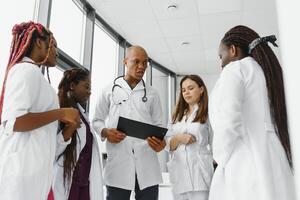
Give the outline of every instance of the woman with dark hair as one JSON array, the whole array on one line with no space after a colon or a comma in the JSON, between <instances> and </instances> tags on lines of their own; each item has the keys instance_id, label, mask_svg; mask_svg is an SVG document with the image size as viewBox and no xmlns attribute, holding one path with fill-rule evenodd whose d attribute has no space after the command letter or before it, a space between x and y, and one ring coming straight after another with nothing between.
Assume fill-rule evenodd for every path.
<instances>
[{"instance_id":1,"label":"woman with dark hair","mask_svg":"<svg viewBox=\"0 0 300 200\"><path fill-rule=\"evenodd\" d=\"M81 126L65 126L65 124L60 123L60 130L57 146L57 157L55 178L53 187L55 200L102 200L103 196L102 187L103 189L102 180L101 165L100 154L97 141L97 136L93 133L89 123L88 117L85 112L82 106L86 103L90 96L91 92L91 84L89 71L84 69L74 68L75 69L66 70L58 88L59 103L62 108L67 107L72 107L80 110Z\"/></svg>"},{"instance_id":2,"label":"woman with dark hair","mask_svg":"<svg viewBox=\"0 0 300 200\"><path fill-rule=\"evenodd\" d=\"M196 75L189 75L183 77L180 83L180 92L175 111L172 118L172 122L169 126L169 129L166 136L167 143L166 150L170 152L171 160L167 163L173 189L174 199L177 200L208 200L209 189L213 173L213 160L210 146L212 137L208 120L208 96L206 86L200 77Z\"/></svg>"},{"instance_id":3,"label":"woman with dark hair","mask_svg":"<svg viewBox=\"0 0 300 200\"><path fill-rule=\"evenodd\" d=\"M218 165L211 184L210 200L284 200L295 200L294 184L292 170L292 157L289 137L282 69L274 53L268 45L268 41L276 46L276 36L260 37L254 30L244 26L236 26L226 33L220 43L219 54L223 69L211 95L209 106L210 121L214 132L213 151L214 158Z\"/></svg>"},{"instance_id":4,"label":"woman with dark hair","mask_svg":"<svg viewBox=\"0 0 300 200\"><path fill-rule=\"evenodd\" d=\"M73 108L65 108L59 109L58 100L54 90L46 80L41 72L40 66L54 67L56 63L57 52L55 39L51 32L39 23L28 22L15 25L12 31L13 37L10 55L3 84L0 102L0 114L1 118L0 135L0 192L1 200L42 200L46 199L51 187L52 178L56 147L56 133L58 125L57 120L71 126L79 124L79 114L77 110Z\"/></svg>"}]
</instances>

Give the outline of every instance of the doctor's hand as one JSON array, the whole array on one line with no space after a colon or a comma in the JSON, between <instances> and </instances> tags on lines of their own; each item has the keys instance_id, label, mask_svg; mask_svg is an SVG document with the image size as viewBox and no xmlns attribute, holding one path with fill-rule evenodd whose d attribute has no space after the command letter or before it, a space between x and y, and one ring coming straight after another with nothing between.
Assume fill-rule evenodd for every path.
<instances>
[{"instance_id":1,"label":"doctor's hand","mask_svg":"<svg viewBox=\"0 0 300 200\"><path fill-rule=\"evenodd\" d=\"M180 134L176 135L177 140L182 144L190 144L196 142L196 140L195 136L192 136L194 135L183 133L185 134Z\"/></svg>"},{"instance_id":2,"label":"doctor's hand","mask_svg":"<svg viewBox=\"0 0 300 200\"><path fill-rule=\"evenodd\" d=\"M155 152L159 152L165 148L166 144L165 140L162 140L155 137L149 137L145 140L147 140L148 144Z\"/></svg>"},{"instance_id":3,"label":"doctor's hand","mask_svg":"<svg viewBox=\"0 0 300 200\"><path fill-rule=\"evenodd\" d=\"M121 132L114 128L108 129L109 128L104 128L101 133L102 136L107 138L107 140L111 143L118 143L122 141L126 136L123 132Z\"/></svg>"}]
</instances>

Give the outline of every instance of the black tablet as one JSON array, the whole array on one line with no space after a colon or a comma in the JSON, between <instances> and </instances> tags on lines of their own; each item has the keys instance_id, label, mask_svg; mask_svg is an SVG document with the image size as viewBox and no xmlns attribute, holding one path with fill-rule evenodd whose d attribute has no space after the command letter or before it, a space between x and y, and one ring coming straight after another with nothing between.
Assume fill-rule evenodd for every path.
<instances>
[{"instance_id":1,"label":"black tablet","mask_svg":"<svg viewBox=\"0 0 300 200\"><path fill-rule=\"evenodd\" d=\"M137 121L122 117L119 117L117 128L117 130L123 132L128 136L134 137L142 139L147 139L145 138L150 137L154 136L158 138L163 139L168 129L141 122Z\"/></svg>"}]
</instances>

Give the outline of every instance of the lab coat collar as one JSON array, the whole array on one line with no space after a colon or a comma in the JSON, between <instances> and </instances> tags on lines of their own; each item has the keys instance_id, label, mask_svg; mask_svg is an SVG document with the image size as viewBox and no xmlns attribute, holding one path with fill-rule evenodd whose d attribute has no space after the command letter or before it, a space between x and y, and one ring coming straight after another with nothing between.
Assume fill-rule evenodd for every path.
<instances>
[{"instance_id":1,"label":"lab coat collar","mask_svg":"<svg viewBox=\"0 0 300 200\"><path fill-rule=\"evenodd\" d=\"M123 77L119 78L116 82L116 84L118 84L124 88L129 89L127 90L143 90L144 88L142 80L140 81L139 82L136 86L132 89L131 88L127 82L124 78L125 77Z\"/></svg>"},{"instance_id":2,"label":"lab coat collar","mask_svg":"<svg viewBox=\"0 0 300 200\"><path fill-rule=\"evenodd\" d=\"M30 62L35 63L31 58L24 56L21 61L22 62Z\"/></svg>"},{"instance_id":3,"label":"lab coat collar","mask_svg":"<svg viewBox=\"0 0 300 200\"><path fill-rule=\"evenodd\" d=\"M198 104L194 104L196 105L193 105L193 110L190 116L188 118L187 115L184 115L184 119L185 121L189 121L189 122L193 121L199 108Z\"/></svg>"},{"instance_id":4,"label":"lab coat collar","mask_svg":"<svg viewBox=\"0 0 300 200\"><path fill-rule=\"evenodd\" d=\"M34 61L30 58L26 56L24 56L21 60L21 62L25 62L26 64L26 62L36 65L38 68L39 66L39 68L42 73L42 68L38 65L35 64L35 61Z\"/></svg>"},{"instance_id":5,"label":"lab coat collar","mask_svg":"<svg viewBox=\"0 0 300 200\"><path fill-rule=\"evenodd\" d=\"M80 112L84 117L86 121L89 121L88 117L86 116L88 116L86 112L85 114L85 111L83 107L78 103L77 102L77 106Z\"/></svg>"}]
</instances>

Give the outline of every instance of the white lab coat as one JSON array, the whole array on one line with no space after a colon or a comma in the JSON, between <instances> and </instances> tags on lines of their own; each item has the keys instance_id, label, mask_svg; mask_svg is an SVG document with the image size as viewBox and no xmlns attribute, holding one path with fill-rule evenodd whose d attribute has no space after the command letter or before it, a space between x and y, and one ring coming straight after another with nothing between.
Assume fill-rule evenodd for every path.
<instances>
[{"instance_id":1,"label":"white lab coat","mask_svg":"<svg viewBox=\"0 0 300 200\"><path fill-rule=\"evenodd\" d=\"M265 79L262 69L252 57L247 57L241 60L229 63L223 70L219 79L216 84L211 96L209 105L210 117L210 121L214 132L213 149L214 160L219 164L214 175L210 192L210 200L280 200L295 200L293 175L288 163L284 150L274 130L274 126L271 119L268 101L268 97Z\"/></svg>"},{"instance_id":2,"label":"white lab coat","mask_svg":"<svg viewBox=\"0 0 300 200\"><path fill-rule=\"evenodd\" d=\"M158 160L157 153L153 151L146 141L131 137L127 137L119 143L115 144L106 141L106 148L108 157L104 171L104 180L105 184L111 186L128 190L134 190L135 186L135 175L137 175L137 179L141 190L150 186L156 185L162 182L162 178L160 166ZM144 94L144 87L141 80L133 90L123 78L120 78L115 82L124 89L120 89L127 94L129 99L120 105L116 105L112 99L112 85L108 86L102 93L99 98L96 107L95 115L92 124L96 132L100 134L103 128L116 128L119 116L159 126L163 126L162 117L162 110L158 94L151 86L146 86L147 96L147 101L143 103L142 98ZM114 95L121 95L122 93L115 92ZM105 126L105 120L108 118L107 124Z\"/></svg>"},{"instance_id":3,"label":"white lab coat","mask_svg":"<svg viewBox=\"0 0 300 200\"><path fill-rule=\"evenodd\" d=\"M199 122L193 122L198 110L198 105L195 105L193 111L189 117L184 116L182 120L174 124L169 124L169 129L166 135L167 144L166 149L169 150L170 148L170 140L176 135L186 133L193 135L196 139L195 143L184 145L186 144L179 144L177 148L173 151L170 151L171 159L167 164L172 185L174 194L180 194L188 192L203 191L208 191L210 187L211 182L213 173L213 162L212 153L210 149L210 143L212 138L210 126L208 122L202 124Z\"/></svg>"},{"instance_id":4,"label":"white lab coat","mask_svg":"<svg viewBox=\"0 0 300 200\"><path fill-rule=\"evenodd\" d=\"M6 87L4 101L0 134L0 200L46 200L51 186L56 145L57 121L27 132L14 132L13 128L16 118L25 114L43 112L58 108L58 98L54 90L42 75L40 68L36 65L28 63L18 63L9 72ZM30 59L25 57L23 61L30 61Z\"/></svg>"},{"instance_id":5,"label":"white lab coat","mask_svg":"<svg viewBox=\"0 0 300 200\"><path fill-rule=\"evenodd\" d=\"M101 158L99 142L100 138L93 131L91 127L90 127L93 134L92 160L91 164L91 168L89 177L90 185L90 200L102 200L104 196L103 194L102 171ZM53 184L53 188L54 196L55 200L64 200L68 199L69 193L71 186L71 182L66 181L66 188L64 184L63 171L63 155L57 160L58 156L64 151L67 145L71 143L71 139L66 143L64 141L62 133L60 132L57 138L57 150L56 155L55 174ZM76 149L77 161L81 151L84 147L86 143L86 126L82 121L81 127L77 129L77 133L78 133ZM86 116L82 107L78 104L79 109L82 114L87 122L89 121L87 116ZM71 177L72 179L72 174Z\"/></svg>"}]
</instances>

